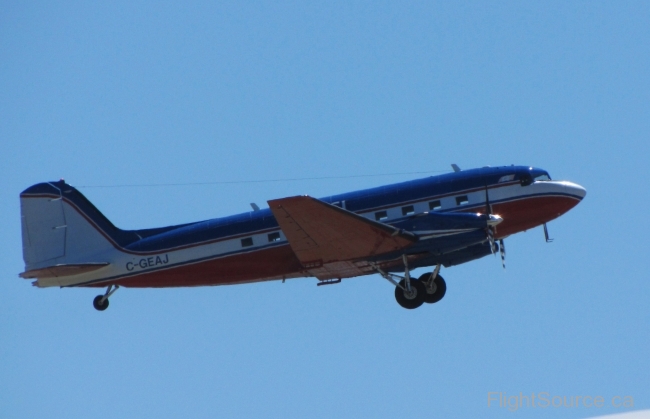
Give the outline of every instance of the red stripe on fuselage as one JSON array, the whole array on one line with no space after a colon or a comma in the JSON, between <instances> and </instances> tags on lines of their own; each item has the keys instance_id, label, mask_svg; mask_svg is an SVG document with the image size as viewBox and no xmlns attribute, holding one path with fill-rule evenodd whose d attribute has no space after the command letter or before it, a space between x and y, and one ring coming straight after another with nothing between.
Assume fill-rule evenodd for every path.
<instances>
[{"instance_id":1,"label":"red stripe on fuselage","mask_svg":"<svg viewBox=\"0 0 650 419\"><path fill-rule=\"evenodd\" d=\"M505 202L492 204L492 213L501 216L504 221L497 226L497 231L496 238L501 238L536 227L552 220L567 212L579 203L580 199L564 195L550 195L548 196L525 197ZM464 210L462 212L485 212L483 207L475 207Z\"/></svg>"},{"instance_id":2,"label":"red stripe on fuselage","mask_svg":"<svg viewBox=\"0 0 650 419\"><path fill-rule=\"evenodd\" d=\"M146 273L116 280L110 282L127 287L177 287L236 284L286 278L294 278L308 275L291 249L290 245L286 245L214 259ZM501 216L504 220L497 228L497 239L539 226L560 216L578 204L581 200L561 195L549 195L551 196L526 197L492 205L492 212ZM465 209L464 212L475 212L484 208L475 207ZM86 286L104 287L107 283L97 283Z\"/></svg>"},{"instance_id":3,"label":"red stripe on fuselage","mask_svg":"<svg viewBox=\"0 0 650 419\"><path fill-rule=\"evenodd\" d=\"M523 231L539 226L556 218L565 213L578 204L581 200L566 196L547 196L545 197L536 197L499 204L493 205L493 212L501 216L504 220L501 224L497 226L497 232L496 236L500 238Z\"/></svg>"},{"instance_id":4,"label":"red stripe on fuselage","mask_svg":"<svg viewBox=\"0 0 650 419\"><path fill-rule=\"evenodd\" d=\"M300 273L304 270L289 245L285 245L252 252L229 256L146 273L117 280L110 282L118 285L128 287L174 287L218 285L252 282L289 277L307 276ZM96 283L88 286L97 286L104 287L107 283Z\"/></svg>"},{"instance_id":5,"label":"red stripe on fuselage","mask_svg":"<svg viewBox=\"0 0 650 419\"><path fill-rule=\"evenodd\" d=\"M257 251L214 259L146 273L110 282L127 287L172 287L234 284L286 278L301 277L308 275L289 246L285 245ZM497 227L497 239L533 228L558 217L578 204L580 200L566 196L553 196L529 197L492 205L493 213L501 215L505 220ZM106 283L98 283L87 286L106 286ZM473 213L476 208L466 210Z\"/></svg>"}]
</instances>

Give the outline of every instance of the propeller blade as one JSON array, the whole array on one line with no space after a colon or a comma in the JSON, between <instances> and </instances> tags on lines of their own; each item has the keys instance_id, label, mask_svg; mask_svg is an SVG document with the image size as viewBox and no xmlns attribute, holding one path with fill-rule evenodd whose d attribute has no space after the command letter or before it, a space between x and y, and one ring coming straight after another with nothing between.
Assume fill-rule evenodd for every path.
<instances>
[{"instance_id":1,"label":"propeller blade","mask_svg":"<svg viewBox=\"0 0 650 419\"><path fill-rule=\"evenodd\" d=\"M506 252L503 239L500 239L499 241L499 245L502 263L503 269L505 269L505 258Z\"/></svg>"},{"instance_id":2,"label":"propeller blade","mask_svg":"<svg viewBox=\"0 0 650 419\"><path fill-rule=\"evenodd\" d=\"M497 250L496 247L496 243L495 243L493 227L488 225L487 230L487 234L492 254L496 256L495 251Z\"/></svg>"},{"instance_id":3,"label":"propeller blade","mask_svg":"<svg viewBox=\"0 0 650 419\"><path fill-rule=\"evenodd\" d=\"M491 215L492 214L492 210L491 206L489 202L489 199L488 188L486 184L485 189L485 193L486 209L486 213L487 215Z\"/></svg>"},{"instance_id":4,"label":"propeller blade","mask_svg":"<svg viewBox=\"0 0 650 419\"><path fill-rule=\"evenodd\" d=\"M494 225L488 225L487 230L487 234L492 254L496 256L495 251L496 253L496 245L494 237L497 221ZM485 212L488 216L489 219L492 219L491 214L492 216L492 210L489 201L489 196L487 184L485 186L485 199L486 205Z\"/></svg>"}]
</instances>

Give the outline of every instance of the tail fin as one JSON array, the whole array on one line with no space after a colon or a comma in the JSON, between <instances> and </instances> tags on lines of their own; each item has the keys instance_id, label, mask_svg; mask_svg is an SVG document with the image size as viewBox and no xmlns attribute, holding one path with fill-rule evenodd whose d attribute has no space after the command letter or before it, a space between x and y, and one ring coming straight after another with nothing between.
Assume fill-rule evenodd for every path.
<instances>
[{"instance_id":1,"label":"tail fin","mask_svg":"<svg viewBox=\"0 0 650 419\"><path fill-rule=\"evenodd\" d=\"M55 272L70 276L70 272L79 272L106 265L105 254L111 250L139 239L137 233L118 229L77 190L62 181L36 184L20 194L23 250L23 258L25 262L25 271L21 276L28 278L45 275L58 276Z\"/></svg>"}]
</instances>

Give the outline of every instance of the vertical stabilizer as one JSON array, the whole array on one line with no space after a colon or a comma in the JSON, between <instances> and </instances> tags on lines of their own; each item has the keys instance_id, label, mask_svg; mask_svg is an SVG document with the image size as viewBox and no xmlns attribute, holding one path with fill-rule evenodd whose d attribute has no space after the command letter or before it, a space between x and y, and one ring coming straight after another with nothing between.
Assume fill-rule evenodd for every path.
<instances>
[{"instance_id":1,"label":"vertical stabilizer","mask_svg":"<svg viewBox=\"0 0 650 419\"><path fill-rule=\"evenodd\" d=\"M61 195L57 197L52 196L35 199L21 199L21 215L23 250L23 258L27 266L50 261L65 256L65 244L67 228Z\"/></svg>"},{"instance_id":2,"label":"vertical stabilizer","mask_svg":"<svg viewBox=\"0 0 650 419\"><path fill-rule=\"evenodd\" d=\"M23 249L23 256L25 263L25 271L23 277L34 277L33 272L41 272L46 268L56 267L61 273L64 267L76 266L106 262L107 254L116 248L121 231L113 226L85 197L74 188L62 181L36 184L20 194Z\"/></svg>"}]
</instances>

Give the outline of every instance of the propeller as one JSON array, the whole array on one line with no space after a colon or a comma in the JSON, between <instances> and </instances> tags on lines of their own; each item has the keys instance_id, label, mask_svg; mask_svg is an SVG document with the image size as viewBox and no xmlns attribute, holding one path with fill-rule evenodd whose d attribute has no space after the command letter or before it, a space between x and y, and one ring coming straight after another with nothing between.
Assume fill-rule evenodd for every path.
<instances>
[{"instance_id":1,"label":"propeller","mask_svg":"<svg viewBox=\"0 0 650 419\"><path fill-rule=\"evenodd\" d=\"M499 239L499 246L496 245L494 236L496 232L496 225L500 223L503 219L497 215L492 215L492 207L489 200L488 188L485 184L485 190L486 212L489 218L488 221L487 234L491 249L492 254L496 256L495 252L499 249L502 262L503 269L505 269L505 255L506 253L503 239Z\"/></svg>"},{"instance_id":2,"label":"propeller","mask_svg":"<svg viewBox=\"0 0 650 419\"><path fill-rule=\"evenodd\" d=\"M490 225L490 221L488 220L487 233L488 238L490 245L492 254L495 254L496 250L496 245L494 237L494 233L496 232L496 225ZM492 218L492 210L491 206L489 202L489 197L487 185L486 184L485 189L486 210L485 210L489 220Z\"/></svg>"}]
</instances>

